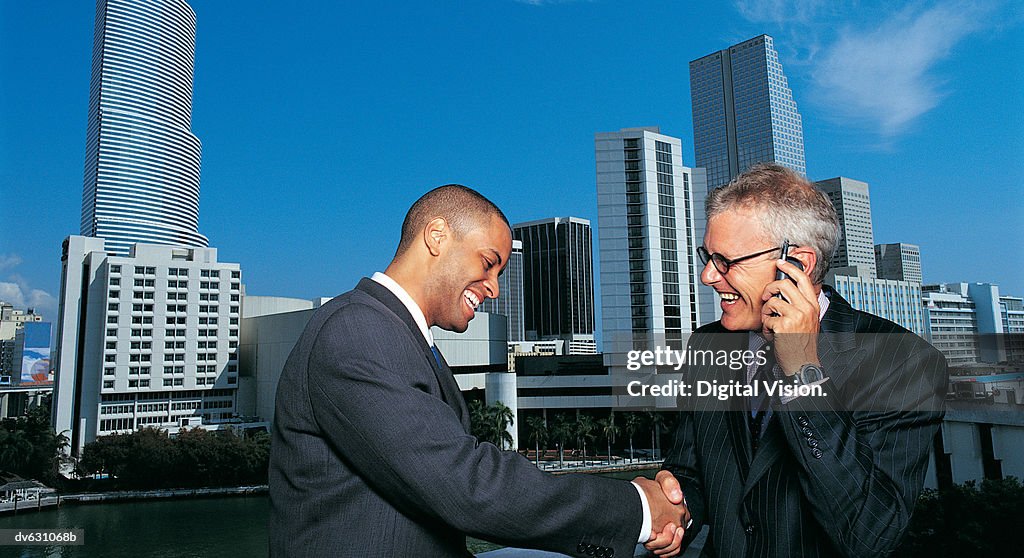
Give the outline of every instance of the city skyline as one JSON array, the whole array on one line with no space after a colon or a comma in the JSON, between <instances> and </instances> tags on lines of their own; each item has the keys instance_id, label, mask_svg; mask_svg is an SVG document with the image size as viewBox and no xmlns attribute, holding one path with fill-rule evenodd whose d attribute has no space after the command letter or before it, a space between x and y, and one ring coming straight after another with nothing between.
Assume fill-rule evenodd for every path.
<instances>
[{"instance_id":1,"label":"city skyline","mask_svg":"<svg viewBox=\"0 0 1024 558\"><path fill-rule=\"evenodd\" d=\"M1018 75L996 75L997 68L1018 66L1023 39L1008 31L1021 25L1002 2L953 14L955 5L939 2L877 13L874 19L843 7L807 12L786 22L740 4L722 7L629 6L623 3L560 3L535 6L510 1L463 8L454 19L449 12L412 4L389 24L350 30L348 22L380 21L376 8L361 5L343 19L335 6L317 4L282 19L271 9L252 5L244 10L193 0L198 19L193 131L204 139L200 228L227 259L245 265L248 293L310 298L345 291L359 278L385 266L397 240L392 233L410 203L429 188L445 182L463 182L494 198L513 222L570 214L596 221L592 136L598 131L657 124L665 134L682 138L683 164L694 166L687 62L762 33L771 34L803 117L809 178L849 176L871 183L876 242L920 245L926 283L969 281L998 282L1003 292L1020 295L1024 287L1018 264L1002 258L963 260L962 245L1019 244L1022 211L1015 187L1024 177L1020 161L1022 117L1012 109L1024 98ZM60 279L60 242L77 228L85 146L94 5L88 1L50 14L45 6L6 4L2 6L4 124L0 129L0 179L10 215L0 226L0 299L40 309L52 318ZM867 49L898 27L908 66L842 66L842 54ZM929 36L941 15L948 21L972 21L939 40ZM679 38L669 21L700 19L702 32ZM834 38L798 33L824 23L839 29ZM949 242L950 225L962 224L957 243ZM644 24L644 38L621 31ZM866 83L879 91L858 97Z\"/></svg>"}]
</instances>

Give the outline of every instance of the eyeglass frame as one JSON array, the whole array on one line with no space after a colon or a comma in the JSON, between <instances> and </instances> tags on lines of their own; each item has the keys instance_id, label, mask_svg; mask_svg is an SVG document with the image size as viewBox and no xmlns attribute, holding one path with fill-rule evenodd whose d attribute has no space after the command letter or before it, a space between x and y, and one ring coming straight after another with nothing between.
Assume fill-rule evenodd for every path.
<instances>
[{"instance_id":1,"label":"eyeglass frame","mask_svg":"<svg viewBox=\"0 0 1024 558\"><path fill-rule=\"evenodd\" d=\"M758 252L732 259L729 259L719 253L711 253L703 246L699 246L697 249L698 256L705 266L710 262L720 274L725 275L733 265L780 249L778 246L774 247ZM719 261L725 266L724 271L719 265Z\"/></svg>"}]
</instances>

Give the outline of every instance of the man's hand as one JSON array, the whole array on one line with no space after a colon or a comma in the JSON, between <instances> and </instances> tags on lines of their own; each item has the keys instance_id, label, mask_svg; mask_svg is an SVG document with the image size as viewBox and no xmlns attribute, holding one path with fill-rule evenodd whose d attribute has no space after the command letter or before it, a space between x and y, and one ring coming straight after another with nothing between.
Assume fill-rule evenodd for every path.
<instances>
[{"instance_id":1,"label":"man's hand","mask_svg":"<svg viewBox=\"0 0 1024 558\"><path fill-rule=\"evenodd\" d=\"M685 526L689 523L690 515L683 502L683 495L677 480L669 471L659 471L655 482L640 476L634 480L644 491L651 509L653 530L651 539L643 546L658 556L673 557L679 553L682 539L685 533Z\"/></svg>"},{"instance_id":2,"label":"man's hand","mask_svg":"<svg viewBox=\"0 0 1024 558\"><path fill-rule=\"evenodd\" d=\"M765 337L773 341L776 361L788 377L794 374L805 364L820 365L817 349L817 338L820 327L818 295L808 275L798 267L784 260L777 260L776 267L794 280L796 284L789 279L778 280L767 284L762 295L762 331ZM780 293L782 298L776 297Z\"/></svg>"}]
</instances>

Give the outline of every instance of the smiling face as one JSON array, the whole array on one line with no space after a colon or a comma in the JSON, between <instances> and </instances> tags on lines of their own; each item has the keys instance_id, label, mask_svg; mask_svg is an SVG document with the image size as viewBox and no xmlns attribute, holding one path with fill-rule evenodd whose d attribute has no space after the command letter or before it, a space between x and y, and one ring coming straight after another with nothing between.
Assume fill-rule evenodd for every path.
<instances>
[{"instance_id":1,"label":"smiling face","mask_svg":"<svg viewBox=\"0 0 1024 558\"><path fill-rule=\"evenodd\" d=\"M450 331L465 332L478 306L485 298L495 298L499 295L498 276L508 262L512 244L511 231L505 222L495 215L490 215L488 223L473 227L458 237L451 237L431 278L428 293L431 309L430 315L434 325Z\"/></svg>"},{"instance_id":2,"label":"smiling face","mask_svg":"<svg viewBox=\"0 0 1024 558\"><path fill-rule=\"evenodd\" d=\"M711 262L705 265L700 277L703 283L713 288L721 296L722 325L730 331L761 330L762 295L766 285L775 279L776 268L775 262L779 255L777 250L730 266L726 274L721 274ZM704 246L711 253L718 253L730 260L770 248L774 243L764 236L754 210L746 208L723 211L710 219L704 239Z\"/></svg>"}]
</instances>

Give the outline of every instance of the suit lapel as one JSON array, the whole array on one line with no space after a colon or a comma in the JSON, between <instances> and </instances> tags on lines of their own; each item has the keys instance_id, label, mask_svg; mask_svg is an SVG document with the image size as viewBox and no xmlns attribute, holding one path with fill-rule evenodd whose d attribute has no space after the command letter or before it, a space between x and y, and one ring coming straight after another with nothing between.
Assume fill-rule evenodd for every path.
<instances>
[{"instance_id":1,"label":"suit lapel","mask_svg":"<svg viewBox=\"0 0 1024 558\"><path fill-rule=\"evenodd\" d=\"M827 285L823 287L829 299L829 306L821 322L818 353L824 373L837 391L841 388L858 361L854 352L857 347L855 337L857 316L851 305ZM754 456L744 483L744 499L756 484L787 451L787 444L779 419L778 413L774 413L760 442L758 452ZM744 422L741 426L745 435L749 431ZM749 434L746 448L749 452Z\"/></svg>"},{"instance_id":2,"label":"suit lapel","mask_svg":"<svg viewBox=\"0 0 1024 558\"><path fill-rule=\"evenodd\" d=\"M369 278L364 278L357 284L357 289L362 290L383 304L403 322L412 333L420 350L422 357L427 360L439 384L442 394L442 399L457 412L461 423L468 428L469 413L464 401L457 383L443 356L441 366L437 361L430 346L424 337L417 323L403 303L387 288Z\"/></svg>"}]
</instances>

